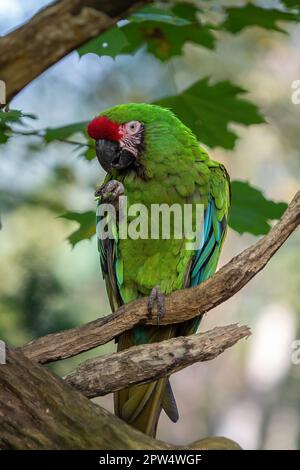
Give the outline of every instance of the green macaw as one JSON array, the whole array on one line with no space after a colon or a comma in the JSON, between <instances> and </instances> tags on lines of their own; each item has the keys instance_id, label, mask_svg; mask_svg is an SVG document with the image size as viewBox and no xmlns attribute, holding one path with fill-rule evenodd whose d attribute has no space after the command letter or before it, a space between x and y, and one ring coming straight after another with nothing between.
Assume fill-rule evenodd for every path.
<instances>
[{"instance_id":1,"label":"green macaw","mask_svg":"<svg viewBox=\"0 0 300 470\"><path fill-rule=\"evenodd\" d=\"M101 265L111 306L113 311L123 304L144 296L149 296L148 308L151 314L154 299L158 304L159 315L163 314L164 309L163 296L179 289L197 285L211 276L215 271L226 233L230 198L230 183L228 175L223 165L210 159L205 149L200 146L195 136L170 110L151 104L123 104L107 110L90 122L87 129L89 136L96 140L96 154L101 165L108 173L103 184L96 192L100 205L107 201L116 202L121 195L126 195L128 206L136 203L143 204L148 210L151 219L151 204L179 204L182 209L184 204L202 204L204 208L203 236L200 245L192 251L186 249L186 237L178 239L171 235L170 239L144 239L120 238L116 225L113 238L98 237ZM115 414L143 432L155 437L158 420L163 408L172 421L176 422L178 418L177 408L168 377L149 384L133 386L114 394ZM175 336L188 335L197 331L200 318L168 326L140 326L118 337L118 351L135 345L161 341Z\"/></svg>"}]
</instances>

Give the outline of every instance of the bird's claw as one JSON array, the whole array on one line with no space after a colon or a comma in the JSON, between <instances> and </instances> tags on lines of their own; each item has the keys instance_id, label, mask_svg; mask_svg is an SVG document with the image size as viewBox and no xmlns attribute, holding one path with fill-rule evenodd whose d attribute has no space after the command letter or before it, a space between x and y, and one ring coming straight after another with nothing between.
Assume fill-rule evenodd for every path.
<instances>
[{"instance_id":1,"label":"bird's claw","mask_svg":"<svg viewBox=\"0 0 300 470\"><path fill-rule=\"evenodd\" d=\"M120 196L124 196L125 192L124 187L122 183L116 180L111 180L107 183L102 185L98 188L97 189L95 193L95 197L100 199L102 203L103 202L111 203L114 205L118 203Z\"/></svg>"},{"instance_id":2,"label":"bird's claw","mask_svg":"<svg viewBox=\"0 0 300 470\"><path fill-rule=\"evenodd\" d=\"M165 298L164 294L161 293L160 290L159 286L155 286L152 290L148 299L147 308L147 315L150 320L152 318L154 303L157 302L157 323L159 326L160 322L160 319L164 316L165 312Z\"/></svg>"}]
</instances>

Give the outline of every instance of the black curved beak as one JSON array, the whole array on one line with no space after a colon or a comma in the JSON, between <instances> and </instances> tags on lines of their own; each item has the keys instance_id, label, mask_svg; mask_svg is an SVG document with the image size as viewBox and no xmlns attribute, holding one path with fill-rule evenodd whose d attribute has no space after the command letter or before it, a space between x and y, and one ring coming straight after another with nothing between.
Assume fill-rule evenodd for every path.
<instances>
[{"instance_id":1,"label":"black curved beak","mask_svg":"<svg viewBox=\"0 0 300 470\"><path fill-rule=\"evenodd\" d=\"M129 151L120 149L119 145L116 141L102 140L96 140L96 154L99 162L103 169L109 173L114 169L120 170L124 170L128 168L133 164L135 160L135 156L131 153Z\"/></svg>"}]
</instances>

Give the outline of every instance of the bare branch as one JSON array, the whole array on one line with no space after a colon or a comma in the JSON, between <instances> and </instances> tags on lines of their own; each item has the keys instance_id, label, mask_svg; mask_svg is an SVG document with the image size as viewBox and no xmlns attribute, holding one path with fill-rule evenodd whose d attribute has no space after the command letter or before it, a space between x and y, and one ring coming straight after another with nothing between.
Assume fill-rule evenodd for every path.
<instances>
[{"instance_id":1,"label":"bare branch","mask_svg":"<svg viewBox=\"0 0 300 470\"><path fill-rule=\"evenodd\" d=\"M0 449L98 449L102 450L127 449L186 449L189 447L179 447L153 439L138 431L110 413L93 403L42 366L29 360L18 351L8 351L8 365L0 365L0 414L1 418L0 437ZM205 438L192 444L190 448L200 450L209 448L218 449L239 449L238 445L231 440L220 437Z\"/></svg>"},{"instance_id":2,"label":"bare branch","mask_svg":"<svg viewBox=\"0 0 300 470\"><path fill-rule=\"evenodd\" d=\"M195 362L211 360L219 355L226 349L234 345L242 338L248 337L251 333L247 326L229 325L224 327L218 327L206 332L185 337L179 337L155 343L132 347L124 351L101 357L87 360L65 377L66 382L89 398L103 395L120 390L131 385L150 382L179 371Z\"/></svg>"},{"instance_id":3,"label":"bare branch","mask_svg":"<svg viewBox=\"0 0 300 470\"><path fill-rule=\"evenodd\" d=\"M209 311L231 297L249 282L268 262L293 231L297 228L300 222L300 190L295 196L280 221L274 226L266 236L234 258L217 272L213 277L196 287L177 291L166 297L166 313L161 320L161 324L168 324L181 322L192 318L198 315ZM155 314L153 320L147 319L147 299L141 299L125 305L118 309L115 313L89 323L80 327L71 329L58 333L51 334L33 341L20 348L28 357L40 362L45 363L73 356L85 351L106 343L119 335L123 332L130 329L139 324L155 324Z\"/></svg>"},{"instance_id":4,"label":"bare branch","mask_svg":"<svg viewBox=\"0 0 300 470\"><path fill-rule=\"evenodd\" d=\"M150 0L60 0L40 11L27 23L6 36L0 38L0 79L6 83L7 97L8 101L29 83L48 68L69 53L89 40L115 25L120 19L126 17L133 9L144 5Z\"/></svg>"}]
</instances>

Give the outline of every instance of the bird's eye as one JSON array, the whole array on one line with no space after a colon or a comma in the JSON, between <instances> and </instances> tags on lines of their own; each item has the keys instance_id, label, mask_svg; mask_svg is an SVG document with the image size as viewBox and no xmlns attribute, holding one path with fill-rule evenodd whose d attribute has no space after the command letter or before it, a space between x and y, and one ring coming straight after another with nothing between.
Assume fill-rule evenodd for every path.
<instances>
[{"instance_id":1,"label":"bird's eye","mask_svg":"<svg viewBox=\"0 0 300 470\"><path fill-rule=\"evenodd\" d=\"M126 124L127 132L131 133L129 134L133 134L135 133L140 129L141 123L138 121L131 121Z\"/></svg>"}]
</instances>

